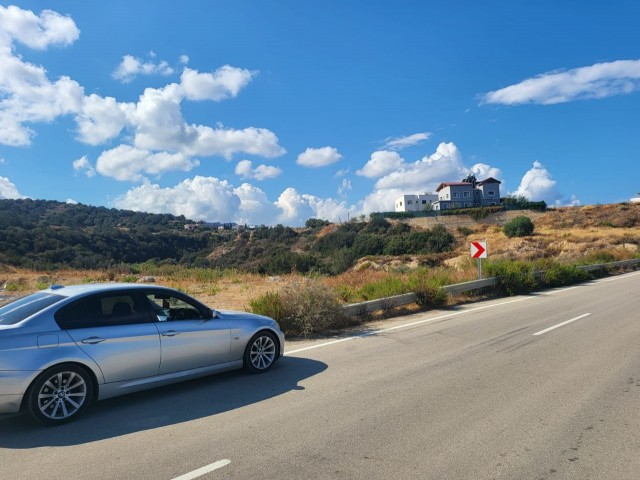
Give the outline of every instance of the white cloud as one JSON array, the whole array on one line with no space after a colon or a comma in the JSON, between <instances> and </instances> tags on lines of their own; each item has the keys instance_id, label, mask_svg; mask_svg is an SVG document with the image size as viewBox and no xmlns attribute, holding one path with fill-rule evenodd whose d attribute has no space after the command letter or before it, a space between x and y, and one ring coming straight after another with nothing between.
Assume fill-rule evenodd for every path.
<instances>
[{"instance_id":1,"label":"white cloud","mask_svg":"<svg viewBox=\"0 0 640 480\"><path fill-rule=\"evenodd\" d=\"M90 96L84 97L81 112L76 116L76 120L78 128L78 139L82 142L91 145L98 145L103 143L118 136L126 124L128 112L134 107L130 104L119 104L114 97L101 97L92 93Z\"/></svg>"},{"instance_id":2,"label":"white cloud","mask_svg":"<svg viewBox=\"0 0 640 480\"><path fill-rule=\"evenodd\" d=\"M374 212L394 211L395 207L394 203L397 198L406 193L411 193L400 189L391 188L385 189L375 190L370 194L365 197L361 204L361 209L363 213L368 214Z\"/></svg>"},{"instance_id":3,"label":"white cloud","mask_svg":"<svg viewBox=\"0 0 640 480\"><path fill-rule=\"evenodd\" d=\"M356 172L357 175L364 176L368 178L378 178L397 170L401 169L405 164L404 160L397 152L393 151L384 150L382 151L377 151L372 153L370 160L366 163L364 167Z\"/></svg>"},{"instance_id":4,"label":"white cloud","mask_svg":"<svg viewBox=\"0 0 640 480\"><path fill-rule=\"evenodd\" d=\"M95 176L96 172L95 168L88 160L87 156L83 156L73 162L73 169L78 172L84 172L86 176L90 178Z\"/></svg>"},{"instance_id":5,"label":"white cloud","mask_svg":"<svg viewBox=\"0 0 640 480\"><path fill-rule=\"evenodd\" d=\"M304 224L307 219L312 218L319 218L331 221L346 221L350 215L355 215L357 209L352 206L348 206L345 201L339 201L331 198L323 199L312 195L304 194L299 194L295 188L287 188L279 197L275 204L283 211L278 218L279 223L298 226Z\"/></svg>"},{"instance_id":6,"label":"white cloud","mask_svg":"<svg viewBox=\"0 0 640 480\"><path fill-rule=\"evenodd\" d=\"M180 63L184 65L188 64L190 59L189 58L187 55L181 55L179 58Z\"/></svg>"},{"instance_id":7,"label":"white cloud","mask_svg":"<svg viewBox=\"0 0 640 480\"><path fill-rule=\"evenodd\" d=\"M181 84L185 97L190 100L205 100L220 101L230 97L236 97L240 90L246 86L257 73L247 70L226 65L211 73L201 73L196 70L185 68L181 76Z\"/></svg>"},{"instance_id":8,"label":"white cloud","mask_svg":"<svg viewBox=\"0 0 640 480\"><path fill-rule=\"evenodd\" d=\"M158 185L147 183L132 189L114 202L116 207L138 211L142 211L154 213L170 213L178 215L183 215L189 219L211 221L232 221L237 217L241 201L231 185L226 181L211 177L196 176L192 179L187 179L174 187L168 188L162 188Z\"/></svg>"},{"instance_id":9,"label":"white cloud","mask_svg":"<svg viewBox=\"0 0 640 480\"><path fill-rule=\"evenodd\" d=\"M346 179L343 179L341 184L338 189L338 194L341 198L345 198L347 196L348 192L352 190L352 185L350 180L345 178Z\"/></svg>"},{"instance_id":10,"label":"white cloud","mask_svg":"<svg viewBox=\"0 0 640 480\"><path fill-rule=\"evenodd\" d=\"M417 145L428 139L432 136L432 132L422 132L402 137L390 138L386 138L385 148L393 150L401 150L405 148Z\"/></svg>"},{"instance_id":11,"label":"white cloud","mask_svg":"<svg viewBox=\"0 0 640 480\"><path fill-rule=\"evenodd\" d=\"M275 178L282 174L283 170L278 167L262 164L254 169L250 160L241 160L236 166L235 173L242 178L249 179L262 180Z\"/></svg>"},{"instance_id":12,"label":"white cloud","mask_svg":"<svg viewBox=\"0 0 640 480\"><path fill-rule=\"evenodd\" d=\"M511 105L530 103L541 104L552 104L563 103L581 99L595 99L630 93L640 88L640 60L619 60L563 71L556 71L543 74L525 80L519 83L494 91L489 92L482 97L484 103Z\"/></svg>"},{"instance_id":13,"label":"white cloud","mask_svg":"<svg viewBox=\"0 0 640 480\"><path fill-rule=\"evenodd\" d=\"M80 32L72 19L50 10L43 10L39 16L29 10L23 10L16 6L4 7L0 5L0 44L9 45L15 40L31 48L41 50L45 49L52 45L69 45L78 39Z\"/></svg>"},{"instance_id":14,"label":"white cloud","mask_svg":"<svg viewBox=\"0 0 640 480\"><path fill-rule=\"evenodd\" d=\"M320 148L308 148L297 157L297 164L307 167L314 168L326 166L334 163L340 160L343 156L335 148L327 146Z\"/></svg>"},{"instance_id":15,"label":"white cloud","mask_svg":"<svg viewBox=\"0 0 640 480\"><path fill-rule=\"evenodd\" d=\"M408 193L418 193L432 191L443 181L459 180L468 174L468 168L462 163L462 156L456 145L452 143L440 143L437 148L436 152L414 163L405 163L394 171L380 178L376 183L376 189L401 189Z\"/></svg>"},{"instance_id":16,"label":"white cloud","mask_svg":"<svg viewBox=\"0 0 640 480\"><path fill-rule=\"evenodd\" d=\"M159 175L165 172L177 170L188 171L199 165L198 160L194 160L180 153L158 152L154 153L150 151L135 148L128 145L121 145L113 149L102 152L96 163L96 171L102 175L114 178L121 181L135 181L143 179L143 173L154 175Z\"/></svg>"},{"instance_id":17,"label":"white cloud","mask_svg":"<svg viewBox=\"0 0 640 480\"><path fill-rule=\"evenodd\" d=\"M139 172L164 172L171 168L187 170L198 163L193 157L221 156L228 160L238 153L274 158L287 152L279 144L278 138L271 130L251 126L237 129L188 123L183 117L182 101L219 100L235 97L251 80L257 72L226 65L210 73L197 71L185 67L179 83L171 83L161 88L146 88L136 103L119 102L114 98L93 94L85 96L83 87L68 77L63 76L54 81L50 80L44 67L26 62L14 52L14 43L20 41L33 48L45 48L51 45L68 45L78 38L79 32L72 19L47 10L39 16L17 7L0 8L0 144L15 146L28 146L35 134L34 124L52 121L61 116L72 115L77 123L77 141L96 146L120 138L120 143L129 143L129 138L134 138L130 148L147 153L159 167L154 169L147 161L143 168L138 154L136 165L130 168L128 174L115 172L110 166L115 161L112 157L97 170L119 178L140 178ZM126 80L140 74L169 74L173 69L165 62L157 62L155 53L150 52L151 61L144 62L131 56L124 57L116 76ZM257 168L256 175L267 177L275 175L275 169L266 166ZM179 59L184 66L188 61L188 56L184 55ZM102 153L108 159L112 151Z\"/></svg>"},{"instance_id":18,"label":"white cloud","mask_svg":"<svg viewBox=\"0 0 640 480\"><path fill-rule=\"evenodd\" d=\"M341 169L337 171L334 175L334 178L340 178L345 176L349 174L350 173L350 169L346 168L348 169Z\"/></svg>"},{"instance_id":19,"label":"white cloud","mask_svg":"<svg viewBox=\"0 0 640 480\"><path fill-rule=\"evenodd\" d=\"M517 196L522 196L526 197L531 201L545 201L549 203L555 203L561 201L562 197L557 188L557 182L552 177L548 170L538 161L535 161L532 168L524 174L519 187L510 195Z\"/></svg>"},{"instance_id":20,"label":"white cloud","mask_svg":"<svg viewBox=\"0 0 640 480\"><path fill-rule=\"evenodd\" d=\"M112 77L125 83L130 83L139 75L158 75L167 76L173 74L174 70L165 60L158 63L150 62L145 62L131 55L125 55L121 62L112 74ZM154 58L155 54L152 52L150 57Z\"/></svg>"},{"instance_id":21,"label":"white cloud","mask_svg":"<svg viewBox=\"0 0 640 480\"><path fill-rule=\"evenodd\" d=\"M320 198L312 195L302 194L292 188L285 189L275 202L269 201L265 192L251 184L245 183L236 188L225 180L209 177L196 176L192 179L187 179L173 187L163 188L158 185L147 182L130 190L115 200L114 205L119 208L156 213L170 213L184 216L193 220L216 221L231 221L241 224L260 224L273 225L279 223L296 226L303 225L308 218L321 218L333 221L345 220L358 213L355 206L349 206L346 202L330 198Z\"/></svg>"},{"instance_id":22,"label":"white cloud","mask_svg":"<svg viewBox=\"0 0 640 480\"><path fill-rule=\"evenodd\" d=\"M79 202L73 199L69 198L65 201L66 204L73 205L78 205L79 203Z\"/></svg>"},{"instance_id":23,"label":"white cloud","mask_svg":"<svg viewBox=\"0 0 640 480\"><path fill-rule=\"evenodd\" d=\"M21 199L26 197L22 195L18 192L17 187L6 177L0 176L0 199Z\"/></svg>"}]
</instances>

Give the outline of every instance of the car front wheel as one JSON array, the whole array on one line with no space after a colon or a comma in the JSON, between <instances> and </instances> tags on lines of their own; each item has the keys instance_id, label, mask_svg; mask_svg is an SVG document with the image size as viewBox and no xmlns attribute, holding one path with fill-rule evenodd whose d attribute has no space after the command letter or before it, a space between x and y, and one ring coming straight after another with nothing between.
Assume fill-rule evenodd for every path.
<instances>
[{"instance_id":1,"label":"car front wheel","mask_svg":"<svg viewBox=\"0 0 640 480\"><path fill-rule=\"evenodd\" d=\"M52 426L65 423L74 419L82 413L89 405L92 399L93 383L91 377L83 368L73 365L60 365L46 371L36 378L29 390L27 401L28 412L35 420L45 425Z\"/></svg>"},{"instance_id":2,"label":"car front wheel","mask_svg":"<svg viewBox=\"0 0 640 480\"><path fill-rule=\"evenodd\" d=\"M277 341L274 335L268 331L259 332L251 338L246 348L244 356L244 368L251 373L261 373L265 372L271 368L277 359L278 353Z\"/></svg>"}]
</instances>

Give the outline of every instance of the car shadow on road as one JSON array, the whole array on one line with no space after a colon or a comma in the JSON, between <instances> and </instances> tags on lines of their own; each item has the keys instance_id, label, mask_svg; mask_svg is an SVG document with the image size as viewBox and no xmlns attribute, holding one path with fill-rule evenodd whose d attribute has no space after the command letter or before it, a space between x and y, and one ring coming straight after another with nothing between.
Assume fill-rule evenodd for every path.
<instances>
[{"instance_id":1,"label":"car shadow on road","mask_svg":"<svg viewBox=\"0 0 640 480\"><path fill-rule=\"evenodd\" d=\"M240 371L229 372L94 403L84 415L71 423L51 428L39 426L23 415L0 418L0 448L26 449L40 447L78 445L203 418L255 404L292 391L305 389L299 382L325 371L327 364L306 358L283 357L274 366L270 372L258 375L250 375Z\"/></svg>"}]
</instances>

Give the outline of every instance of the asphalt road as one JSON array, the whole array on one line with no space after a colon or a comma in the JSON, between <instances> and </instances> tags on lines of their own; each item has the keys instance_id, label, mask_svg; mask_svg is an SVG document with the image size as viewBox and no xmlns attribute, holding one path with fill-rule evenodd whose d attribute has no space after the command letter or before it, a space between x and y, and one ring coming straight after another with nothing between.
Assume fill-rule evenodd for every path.
<instances>
[{"instance_id":1,"label":"asphalt road","mask_svg":"<svg viewBox=\"0 0 640 480\"><path fill-rule=\"evenodd\" d=\"M289 354L269 374L254 376L234 372L98 403L79 421L54 429L38 428L22 417L0 418L0 479L188 479L192 478L339 479L639 479L640 472L640 271L566 289L497 300L388 320L376 331L336 340L289 343Z\"/></svg>"}]
</instances>

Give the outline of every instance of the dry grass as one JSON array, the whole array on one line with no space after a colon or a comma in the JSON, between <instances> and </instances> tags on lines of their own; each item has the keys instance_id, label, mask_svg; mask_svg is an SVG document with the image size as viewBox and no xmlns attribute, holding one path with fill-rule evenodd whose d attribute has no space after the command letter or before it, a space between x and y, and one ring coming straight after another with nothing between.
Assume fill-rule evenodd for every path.
<instances>
[{"instance_id":1,"label":"dry grass","mask_svg":"<svg viewBox=\"0 0 640 480\"><path fill-rule=\"evenodd\" d=\"M501 224L524 212L505 212L479 222L462 218L443 217L458 241L457 251L437 257L427 256L408 256L363 259L354 269L337 276L318 279L336 291L356 292L369 284L382 282L390 276L405 280L417 269L426 269L425 277L436 281L446 276L452 284L475 279L477 274L477 263L469 257L469 242L476 240L487 240L490 259L507 259L534 260L547 258L569 262L582 262L603 254L610 258L621 260L638 255L640 242L640 203L554 209L545 213L527 212L535 226L534 236L509 239L503 234ZM131 266L116 267L108 270L59 270L52 272L41 272L4 266L0 266L0 286L10 293L26 294L55 283L65 285L92 282L119 281L133 282L146 275L153 275L157 284L170 286L188 292L214 308L246 310L250 300L270 291L277 291L301 278L296 274L271 277L234 271L221 271L178 267L153 269L140 266L133 275ZM472 233L465 234L457 230L461 226L470 229ZM331 231L335 226L322 228L322 234ZM414 219L410 222L422 226L419 221L432 219Z\"/></svg>"}]
</instances>

